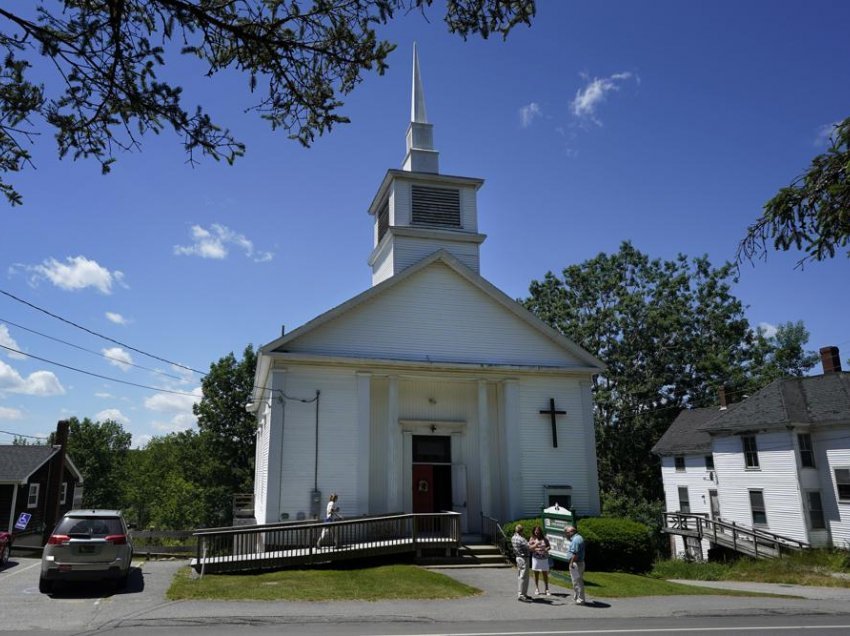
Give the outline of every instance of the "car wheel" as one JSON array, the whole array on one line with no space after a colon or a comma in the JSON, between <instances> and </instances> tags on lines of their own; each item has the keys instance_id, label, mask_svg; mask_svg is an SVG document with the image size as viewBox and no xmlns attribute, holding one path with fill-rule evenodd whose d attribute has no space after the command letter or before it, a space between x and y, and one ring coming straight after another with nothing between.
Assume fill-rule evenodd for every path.
<instances>
[{"instance_id":1,"label":"car wheel","mask_svg":"<svg viewBox=\"0 0 850 636\"><path fill-rule=\"evenodd\" d=\"M10 548L7 543L0 551L0 567L5 566L8 562L10 554Z\"/></svg>"},{"instance_id":2,"label":"car wheel","mask_svg":"<svg viewBox=\"0 0 850 636\"><path fill-rule=\"evenodd\" d=\"M54 585L54 581L49 580L44 578L45 577L40 577L39 582L39 590L41 593L48 594L52 592Z\"/></svg>"}]
</instances>

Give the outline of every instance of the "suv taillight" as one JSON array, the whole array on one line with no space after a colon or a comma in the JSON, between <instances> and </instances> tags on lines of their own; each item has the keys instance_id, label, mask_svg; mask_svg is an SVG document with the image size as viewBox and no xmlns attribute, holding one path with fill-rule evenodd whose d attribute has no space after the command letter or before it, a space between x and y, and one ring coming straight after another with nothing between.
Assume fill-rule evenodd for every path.
<instances>
[{"instance_id":1,"label":"suv taillight","mask_svg":"<svg viewBox=\"0 0 850 636\"><path fill-rule=\"evenodd\" d=\"M54 534L49 537L48 544L51 545L61 545L70 542L70 537L66 535L58 535Z\"/></svg>"},{"instance_id":2,"label":"suv taillight","mask_svg":"<svg viewBox=\"0 0 850 636\"><path fill-rule=\"evenodd\" d=\"M120 535L109 535L105 537L106 541L115 545L123 545L127 544L127 539L126 535L122 534Z\"/></svg>"}]
</instances>

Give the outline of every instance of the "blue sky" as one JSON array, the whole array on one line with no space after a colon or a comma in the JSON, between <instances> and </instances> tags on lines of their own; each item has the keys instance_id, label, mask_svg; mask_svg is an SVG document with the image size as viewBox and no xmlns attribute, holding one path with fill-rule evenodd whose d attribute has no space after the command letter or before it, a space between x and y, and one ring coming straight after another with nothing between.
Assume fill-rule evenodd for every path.
<instances>
[{"instance_id":1,"label":"blue sky","mask_svg":"<svg viewBox=\"0 0 850 636\"><path fill-rule=\"evenodd\" d=\"M101 176L96 162L58 160L49 134L35 143L36 167L11 178L26 200L22 207L0 209L0 289L123 344L197 370L251 343L258 347L370 287L371 226L367 208L387 168L400 168L408 119L412 42L418 42L429 119L433 124L442 173L486 179L479 193L479 227L488 237L481 250L481 273L511 297L525 297L530 281L617 248L624 239L654 258L707 255L715 266L734 258L737 243L769 197L806 169L812 157L825 149L828 127L849 115L850 4L839 2L541 2L532 28L519 28L505 41L450 37L435 11L401 17L381 32L398 45L385 76L370 75L346 100L344 111L351 119L306 150L243 111L253 103L243 78L230 75L208 80L198 66L179 61L167 73L185 88L187 104L202 103L249 147L234 167L207 161L188 167L178 139L168 134L144 138L142 153L120 155L111 175ZM133 435L134 443L195 425L190 406L199 392L200 376L87 333L0 294L0 343L28 353L25 358L0 348L0 431L46 436L63 417L115 418ZM811 333L810 348L838 344L846 361L850 352L850 260L844 256L795 270L798 253L770 253L766 261L744 266L734 292L744 302L752 325L803 320ZM38 360L35 356L127 382L177 391L164 394L82 374ZM21 327L106 355L108 359L38 335ZM0 432L0 443L11 443L12 436Z\"/></svg>"}]
</instances>

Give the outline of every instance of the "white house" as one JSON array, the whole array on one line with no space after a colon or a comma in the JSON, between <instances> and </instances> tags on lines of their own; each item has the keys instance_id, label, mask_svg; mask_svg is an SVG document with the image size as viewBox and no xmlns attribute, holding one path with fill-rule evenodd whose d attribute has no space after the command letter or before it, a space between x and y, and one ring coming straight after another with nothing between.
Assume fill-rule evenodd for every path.
<instances>
[{"instance_id":1,"label":"white house","mask_svg":"<svg viewBox=\"0 0 850 636\"><path fill-rule=\"evenodd\" d=\"M704 514L712 518L769 531L815 546L832 546L850 548L850 373L842 372L837 347L821 348L824 375L776 380L742 402L715 409L697 409L681 413L652 451L660 455L667 510ZM681 537L675 536L675 553L694 552L696 545L685 546ZM704 540L701 547L704 557L710 544Z\"/></svg>"},{"instance_id":2,"label":"white house","mask_svg":"<svg viewBox=\"0 0 850 636\"><path fill-rule=\"evenodd\" d=\"M256 411L258 428L254 498L257 523L314 518L322 514L329 493L336 492L345 516L399 512L459 511L465 531L478 531L482 513L503 520L539 513L541 506L557 501L583 515L599 514L599 503L590 378L603 369L600 361L552 329L484 279L479 272L479 249L485 238L479 231L476 197L483 180L440 174L431 125L427 121L417 58L414 49L412 110L402 170L388 170L368 210L374 230L371 255L372 287L260 349L251 408Z\"/></svg>"}]
</instances>

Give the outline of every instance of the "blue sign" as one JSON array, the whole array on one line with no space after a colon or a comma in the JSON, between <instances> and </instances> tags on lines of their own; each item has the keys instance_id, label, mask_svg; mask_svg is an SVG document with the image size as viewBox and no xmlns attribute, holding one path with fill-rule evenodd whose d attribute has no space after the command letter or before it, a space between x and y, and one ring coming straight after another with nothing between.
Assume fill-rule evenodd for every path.
<instances>
[{"instance_id":1,"label":"blue sign","mask_svg":"<svg viewBox=\"0 0 850 636\"><path fill-rule=\"evenodd\" d=\"M14 527L18 530L25 530L30 520L32 515L28 513L22 512L19 517Z\"/></svg>"}]
</instances>

